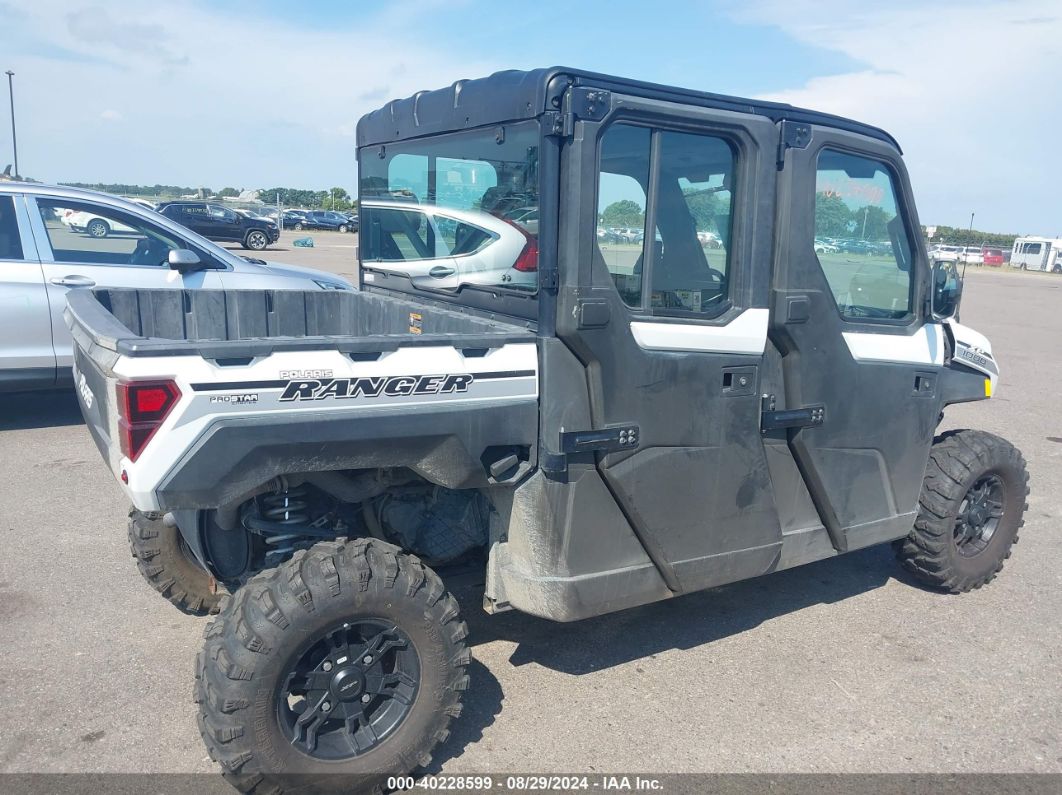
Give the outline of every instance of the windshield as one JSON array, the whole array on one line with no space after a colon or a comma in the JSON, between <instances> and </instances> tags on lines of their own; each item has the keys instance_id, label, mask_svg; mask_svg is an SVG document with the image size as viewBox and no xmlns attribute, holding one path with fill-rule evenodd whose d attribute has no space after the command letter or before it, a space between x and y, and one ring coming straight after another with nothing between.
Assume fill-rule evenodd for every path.
<instances>
[{"instance_id":1,"label":"windshield","mask_svg":"<svg viewBox=\"0 0 1062 795\"><path fill-rule=\"evenodd\" d=\"M538 159L539 125L530 122L364 149L360 164L361 264L370 271L384 271L408 277L413 288L458 293L465 289L535 293L538 282Z\"/></svg>"}]
</instances>

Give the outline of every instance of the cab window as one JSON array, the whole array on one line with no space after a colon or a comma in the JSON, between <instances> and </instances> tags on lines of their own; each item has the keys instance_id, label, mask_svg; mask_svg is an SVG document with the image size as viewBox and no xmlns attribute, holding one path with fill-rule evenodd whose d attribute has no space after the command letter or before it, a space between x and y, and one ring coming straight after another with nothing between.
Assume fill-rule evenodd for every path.
<instances>
[{"instance_id":1,"label":"cab window","mask_svg":"<svg viewBox=\"0 0 1062 795\"><path fill-rule=\"evenodd\" d=\"M732 146L722 137L671 131L620 123L608 128L601 141L600 152L596 253L608 271L622 300L629 306L656 315L715 317L726 309L729 296L729 243L733 202L731 183L736 162ZM652 235L648 232L647 217L653 225Z\"/></svg>"},{"instance_id":2,"label":"cab window","mask_svg":"<svg viewBox=\"0 0 1062 795\"><path fill-rule=\"evenodd\" d=\"M913 252L902 217L894 178L884 162L849 153L825 149L819 154L816 174L814 246L816 255L842 318L863 322L899 321L912 312L912 268Z\"/></svg>"}]
</instances>

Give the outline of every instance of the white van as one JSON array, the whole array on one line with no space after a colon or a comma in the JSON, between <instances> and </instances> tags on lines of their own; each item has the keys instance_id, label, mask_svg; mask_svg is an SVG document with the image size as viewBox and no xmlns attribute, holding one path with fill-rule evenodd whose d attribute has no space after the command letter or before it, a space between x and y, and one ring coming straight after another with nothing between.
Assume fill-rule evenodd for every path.
<instances>
[{"instance_id":1,"label":"white van","mask_svg":"<svg viewBox=\"0 0 1062 795\"><path fill-rule=\"evenodd\" d=\"M1040 237L1019 237L1014 241L1010 263L1012 267L1028 270L1045 271L1062 273L1062 239L1055 239Z\"/></svg>"}]
</instances>

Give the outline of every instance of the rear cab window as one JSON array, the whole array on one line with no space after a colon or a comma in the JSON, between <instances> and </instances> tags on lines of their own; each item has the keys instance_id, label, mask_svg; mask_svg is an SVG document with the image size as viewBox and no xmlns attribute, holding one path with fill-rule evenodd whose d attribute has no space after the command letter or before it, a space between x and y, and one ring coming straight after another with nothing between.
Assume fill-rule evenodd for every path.
<instances>
[{"instance_id":1,"label":"rear cab window","mask_svg":"<svg viewBox=\"0 0 1062 795\"><path fill-rule=\"evenodd\" d=\"M495 128L443 135L422 141L411 141L367 149L362 155L360 185L360 258L366 283L374 284L374 273L392 274L409 280L398 288L442 292L459 301L469 294L490 295L509 292L526 297L538 294L539 123L526 122Z\"/></svg>"}]
</instances>

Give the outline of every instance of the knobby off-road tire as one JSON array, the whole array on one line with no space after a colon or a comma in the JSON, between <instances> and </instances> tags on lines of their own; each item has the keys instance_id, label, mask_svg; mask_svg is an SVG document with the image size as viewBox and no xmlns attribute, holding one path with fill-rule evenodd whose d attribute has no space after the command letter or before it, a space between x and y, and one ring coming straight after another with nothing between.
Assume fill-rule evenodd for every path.
<instances>
[{"instance_id":1,"label":"knobby off-road tire","mask_svg":"<svg viewBox=\"0 0 1062 795\"><path fill-rule=\"evenodd\" d=\"M144 579L159 593L181 611L190 615L203 616L217 612L222 590L207 571L200 566L184 543L177 528L167 526L161 517L148 516L133 508L129 512L128 535L131 552Z\"/></svg>"},{"instance_id":2,"label":"knobby off-road tire","mask_svg":"<svg viewBox=\"0 0 1062 795\"><path fill-rule=\"evenodd\" d=\"M430 763L432 750L447 739L449 722L461 714L460 698L468 685L467 625L459 619L459 606L433 571L392 545L369 539L317 543L276 568L258 574L223 603L220 614L206 630L204 648L197 658L195 697L200 731L210 754L233 786L245 792L379 792L390 775L402 775Z\"/></svg>"},{"instance_id":3,"label":"knobby off-road tire","mask_svg":"<svg viewBox=\"0 0 1062 795\"><path fill-rule=\"evenodd\" d=\"M961 430L946 433L937 438L932 448L923 485L917 519L910 535L897 544L898 557L905 567L928 585L953 593L967 592L989 583L1002 568L1018 538L1029 493L1026 465L1022 454L1006 440L983 431Z\"/></svg>"}]
</instances>

